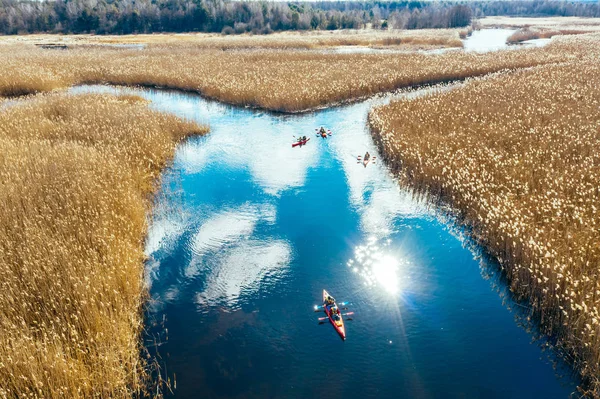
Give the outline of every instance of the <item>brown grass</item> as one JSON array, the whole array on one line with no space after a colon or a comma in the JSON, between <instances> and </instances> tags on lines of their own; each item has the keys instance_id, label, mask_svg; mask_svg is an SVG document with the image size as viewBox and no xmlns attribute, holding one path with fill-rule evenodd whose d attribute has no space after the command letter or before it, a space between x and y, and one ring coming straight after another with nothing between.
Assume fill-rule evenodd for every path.
<instances>
[{"instance_id":1,"label":"brown grass","mask_svg":"<svg viewBox=\"0 0 600 399\"><path fill-rule=\"evenodd\" d=\"M461 30L458 32L459 34L460 39L465 39L473 34L473 28L474 27L470 26L466 28Z\"/></svg>"},{"instance_id":2,"label":"brown grass","mask_svg":"<svg viewBox=\"0 0 600 399\"><path fill-rule=\"evenodd\" d=\"M600 40L596 37L579 37L567 42L583 45L589 49L587 56L561 65L549 65L472 81L459 89L418 99L395 102L372 111L369 119L373 134L388 163L402 181L417 190L450 203L478 240L498 259L510 279L513 292L519 297L529 299L533 314L540 322L542 331L556 338L556 342L581 373L589 396L600 397L600 162L600 62Z\"/></svg>"},{"instance_id":3,"label":"brown grass","mask_svg":"<svg viewBox=\"0 0 600 399\"><path fill-rule=\"evenodd\" d=\"M137 99L95 95L73 96L50 94L22 101L0 112L0 397L80 398L85 397L120 398L143 392L148 376L141 356L140 337L142 326L143 279L143 247L149 198L161 169L172 155L176 143L188 134L206 132L205 128L151 111Z\"/></svg>"},{"instance_id":4,"label":"brown grass","mask_svg":"<svg viewBox=\"0 0 600 399\"><path fill-rule=\"evenodd\" d=\"M19 36L10 36L0 37L0 44L26 43L39 45L58 44L74 47L84 45L112 45L133 44L162 45L167 44L173 46L183 45L188 46L192 45L198 48L227 50L232 49L318 49L342 46L359 46L382 47L392 46L401 49L423 49L453 47L462 47L462 43L459 39L459 31L455 29L417 30L408 31L404 30L364 30L313 31L309 32L283 32L266 35L251 35L247 34L228 36L202 33L192 34L155 34L111 36L77 35L54 35L42 34Z\"/></svg>"},{"instance_id":5,"label":"brown grass","mask_svg":"<svg viewBox=\"0 0 600 399\"><path fill-rule=\"evenodd\" d=\"M579 48L554 43L545 48L481 54L457 52L436 55L426 54L332 54L309 51L240 50L228 51L201 48L195 45L156 45L144 50L109 50L100 48L68 50L46 50L28 46L0 45L0 95L8 96L49 90L84 83L105 83L158 86L193 91L228 103L258 107L276 111L294 112L326 106L408 86L442 82L482 75L497 71L565 61L578 56Z\"/></svg>"},{"instance_id":6,"label":"brown grass","mask_svg":"<svg viewBox=\"0 0 600 399\"><path fill-rule=\"evenodd\" d=\"M579 30L575 30L563 29L559 30L551 29L536 29L524 28L517 31L507 38L507 44L515 44L523 42L528 40L552 38L552 37L560 35L576 35L580 34L591 33L589 31Z\"/></svg>"},{"instance_id":7,"label":"brown grass","mask_svg":"<svg viewBox=\"0 0 600 399\"><path fill-rule=\"evenodd\" d=\"M477 23L483 28L503 27L518 28L523 28L528 27L544 29L570 29L593 30L597 31L600 30L600 18L563 17L518 17L496 16L491 16L477 20Z\"/></svg>"}]
</instances>

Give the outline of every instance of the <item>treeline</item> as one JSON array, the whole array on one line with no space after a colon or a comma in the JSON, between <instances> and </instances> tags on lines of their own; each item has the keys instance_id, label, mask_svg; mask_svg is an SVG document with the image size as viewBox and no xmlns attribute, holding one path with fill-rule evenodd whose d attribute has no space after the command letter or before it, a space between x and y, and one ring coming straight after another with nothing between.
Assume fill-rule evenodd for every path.
<instances>
[{"instance_id":1,"label":"treeline","mask_svg":"<svg viewBox=\"0 0 600 399\"><path fill-rule=\"evenodd\" d=\"M117 34L164 32L182 32L267 33L285 30L313 30L358 29L366 27L408 29L461 27L469 24L472 16L495 15L553 15L600 16L600 6L596 3L553 1L520 1L466 2L462 4L453 2L405 1L384 1L356 2L348 1L326 2L294 2L199 0L58 0L52 1L0 0L0 34L35 33L39 32Z\"/></svg>"},{"instance_id":2,"label":"treeline","mask_svg":"<svg viewBox=\"0 0 600 399\"><path fill-rule=\"evenodd\" d=\"M388 4L340 2L334 3L298 3L207 0L69 0L44 1L0 0L0 34L32 33L39 32L117 34L163 32L187 32L191 31L237 33L249 32L258 33L287 30L315 30L358 29L368 27L385 28L391 25L397 28L443 28L469 25L472 11L466 6L448 3L397 2Z\"/></svg>"}]
</instances>

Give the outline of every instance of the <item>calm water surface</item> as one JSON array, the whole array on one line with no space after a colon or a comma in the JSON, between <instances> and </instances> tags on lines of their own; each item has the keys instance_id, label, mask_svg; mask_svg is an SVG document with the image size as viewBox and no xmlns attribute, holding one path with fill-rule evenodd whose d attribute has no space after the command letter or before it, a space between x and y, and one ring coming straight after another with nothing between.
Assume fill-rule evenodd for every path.
<instances>
[{"instance_id":1,"label":"calm water surface","mask_svg":"<svg viewBox=\"0 0 600 399\"><path fill-rule=\"evenodd\" d=\"M377 154L366 126L367 112L379 99L299 116L278 116L208 101L196 95L153 90L90 86L75 88L73 92L96 91L135 93L152 100L152 107L211 125L209 136L191 139L178 147L172 167L165 171L147 241L147 278L151 295L148 323L149 333L160 341L159 360L166 374L176 380L175 398L183 398L568 398L577 382L570 377L558 378L548 357L516 321L512 303L494 271L450 227L398 186L380 161L364 167L355 158L366 151ZM350 301L355 320L347 322L347 340L343 343L329 324L319 325L312 307L319 302L324 287L338 299ZM314 129L322 124L334 132L326 141L314 136ZM293 135L312 137L306 147L292 148Z\"/></svg>"},{"instance_id":2,"label":"calm water surface","mask_svg":"<svg viewBox=\"0 0 600 399\"><path fill-rule=\"evenodd\" d=\"M463 49L455 48L444 48L428 50L418 50L417 53L434 54L440 54L453 51L480 52L487 52L508 49L518 49L524 46L531 47L542 47L550 43L551 39L536 39L523 42L519 45L507 45L506 41L511 35L517 31L516 29L483 29L474 31L470 34L472 35L463 40ZM374 48L363 46L338 46L326 52L347 53L404 53L411 52L403 49L385 48Z\"/></svg>"}]
</instances>

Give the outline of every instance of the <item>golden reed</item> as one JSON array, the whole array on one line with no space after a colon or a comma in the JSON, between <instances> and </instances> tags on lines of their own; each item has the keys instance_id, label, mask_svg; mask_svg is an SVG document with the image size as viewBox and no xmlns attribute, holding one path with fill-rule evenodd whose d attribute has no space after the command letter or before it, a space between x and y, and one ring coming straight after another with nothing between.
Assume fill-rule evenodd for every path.
<instances>
[{"instance_id":1,"label":"golden reed","mask_svg":"<svg viewBox=\"0 0 600 399\"><path fill-rule=\"evenodd\" d=\"M474 80L455 90L412 100L398 101L371 111L369 121L373 134L388 164L403 182L416 190L451 204L462 221L471 228L473 235L497 258L509 277L512 291L520 298L528 298L534 316L540 323L543 332L556 338L556 344L574 364L584 380L583 391L589 396L600 397L600 178L600 62L600 35L563 39L563 45L574 47L573 52L585 51L586 55L575 60L557 65L548 65Z\"/></svg>"},{"instance_id":2,"label":"golden reed","mask_svg":"<svg viewBox=\"0 0 600 399\"><path fill-rule=\"evenodd\" d=\"M131 96L121 98L103 95L86 95L46 94L22 101L0 112L0 397L81 398L86 397L127 398L144 392L148 378L145 362L141 357L142 306L145 295L143 283L143 246L151 194L161 170L173 153L176 143L188 135L206 133L206 128L149 110L144 103Z\"/></svg>"}]
</instances>

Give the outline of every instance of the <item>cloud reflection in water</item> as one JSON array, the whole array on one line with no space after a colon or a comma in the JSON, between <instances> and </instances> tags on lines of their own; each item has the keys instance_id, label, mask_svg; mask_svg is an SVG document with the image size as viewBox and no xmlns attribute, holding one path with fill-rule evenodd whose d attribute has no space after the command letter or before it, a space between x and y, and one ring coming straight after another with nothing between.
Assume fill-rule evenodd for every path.
<instances>
[{"instance_id":1,"label":"cloud reflection in water","mask_svg":"<svg viewBox=\"0 0 600 399\"><path fill-rule=\"evenodd\" d=\"M217 266L213 266L207 279L206 289L196 294L196 304L211 305L224 302L230 307L235 308L239 303L240 297L245 293L256 292L260 287L264 287L279 280L285 273L291 258L291 246L285 241L281 240L267 241L250 240L242 243L234 248L221 254L221 259Z\"/></svg>"}]
</instances>

